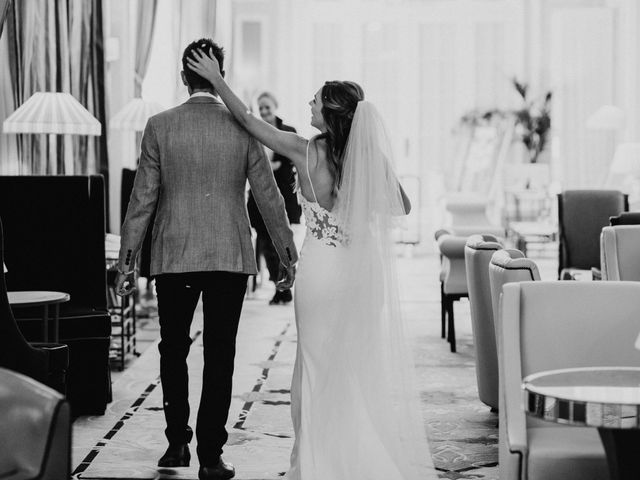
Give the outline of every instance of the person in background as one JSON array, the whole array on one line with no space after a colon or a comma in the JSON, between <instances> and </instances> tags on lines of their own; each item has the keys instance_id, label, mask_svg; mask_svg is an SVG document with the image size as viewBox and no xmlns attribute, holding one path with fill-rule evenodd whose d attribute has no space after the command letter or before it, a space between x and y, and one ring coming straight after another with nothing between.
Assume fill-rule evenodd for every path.
<instances>
[{"instance_id":1,"label":"person in background","mask_svg":"<svg viewBox=\"0 0 640 480\"><path fill-rule=\"evenodd\" d=\"M300 224L301 208L295 192L296 176L296 171L292 161L288 158L272 151L265 146L267 154L269 158L277 185L284 199L285 207L290 224ZM264 256L269 274L269 278L274 284L278 281L280 261L271 239L266 228L255 201L252 192L249 192L247 207L251 224L257 233L256 250L256 261L260 266L260 257ZM279 130L291 132L296 132L295 128L285 124L276 114L278 103L274 95L269 92L262 92L257 100L261 118ZM291 290L276 291L269 305L286 304L292 301L292 295Z\"/></svg>"}]
</instances>

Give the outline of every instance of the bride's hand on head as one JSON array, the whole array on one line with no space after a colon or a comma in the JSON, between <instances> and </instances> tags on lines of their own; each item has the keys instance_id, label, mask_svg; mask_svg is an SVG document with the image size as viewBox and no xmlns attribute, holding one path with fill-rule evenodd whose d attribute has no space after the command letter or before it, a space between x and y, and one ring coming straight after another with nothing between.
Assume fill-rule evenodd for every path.
<instances>
[{"instance_id":1,"label":"bride's hand on head","mask_svg":"<svg viewBox=\"0 0 640 480\"><path fill-rule=\"evenodd\" d=\"M223 78L220 69L219 63L213 54L211 49L208 55L204 53L199 49L198 49L192 53L192 57L187 58L188 67L202 77L214 84L218 80Z\"/></svg>"}]
</instances>

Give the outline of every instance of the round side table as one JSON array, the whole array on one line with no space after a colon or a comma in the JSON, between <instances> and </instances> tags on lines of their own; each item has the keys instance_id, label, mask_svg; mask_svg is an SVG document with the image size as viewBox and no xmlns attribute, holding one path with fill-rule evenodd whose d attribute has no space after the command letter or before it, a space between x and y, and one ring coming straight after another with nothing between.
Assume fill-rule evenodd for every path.
<instances>
[{"instance_id":1,"label":"round side table","mask_svg":"<svg viewBox=\"0 0 640 480\"><path fill-rule=\"evenodd\" d=\"M640 463L637 459L640 442L640 367L588 367L541 372L528 376L523 380L524 400L524 408L529 415L548 421L567 425L588 426L598 428L607 458L611 479L631 480L640 478Z\"/></svg>"},{"instance_id":2,"label":"round side table","mask_svg":"<svg viewBox=\"0 0 640 480\"><path fill-rule=\"evenodd\" d=\"M57 343L59 339L59 304L70 301L70 297L69 293L50 291L14 291L8 293L9 304L12 308L43 307L43 341L50 341ZM53 331L52 338L49 338L49 306L53 306Z\"/></svg>"}]
</instances>

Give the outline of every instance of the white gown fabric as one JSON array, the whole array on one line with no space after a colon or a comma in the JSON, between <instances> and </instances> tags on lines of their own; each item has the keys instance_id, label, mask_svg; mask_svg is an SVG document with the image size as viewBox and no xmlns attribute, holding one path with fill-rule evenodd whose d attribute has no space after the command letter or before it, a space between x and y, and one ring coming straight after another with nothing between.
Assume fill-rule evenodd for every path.
<instances>
[{"instance_id":1,"label":"white gown fabric","mask_svg":"<svg viewBox=\"0 0 640 480\"><path fill-rule=\"evenodd\" d=\"M312 186L314 202L300 196L307 227L296 279L295 308L298 342L291 392L295 444L291 456L291 466L286 476L287 480L428 480L437 478L427 443L416 390L412 381L414 367L403 333L390 231L395 220L403 211L397 180L391 167L391 156L385 131L379 115L371 103L362 101L356 110L346 151L342 183L332 212L320 206Z\"/></svg>"}]
</instances>

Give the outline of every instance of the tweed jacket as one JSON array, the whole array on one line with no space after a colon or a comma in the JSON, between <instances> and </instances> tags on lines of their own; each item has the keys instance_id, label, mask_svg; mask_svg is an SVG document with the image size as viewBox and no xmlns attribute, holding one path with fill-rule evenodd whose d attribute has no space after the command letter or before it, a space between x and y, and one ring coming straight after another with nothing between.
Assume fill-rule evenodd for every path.
<instances>
[{"instance_id":1,"label":"tweed jacket","mask_svg":"<svg viewBox=\"0 0 640 480\"><path fill-rule=\"evenodd\" d=\"M257 272L245 199L247 179L281 261L286 267L296 262L298 258L283 201L262 146L235 122L231 114L222 103L213 97L198 96L191 98L184 104L151 117L146 126L142 141L140 161L121 234L121 247L118 267L123 271L131 271L155 210L156 216L152 229L151 275L205 271L225 271L252 274Z\"/></svg>"}]
</instances>

